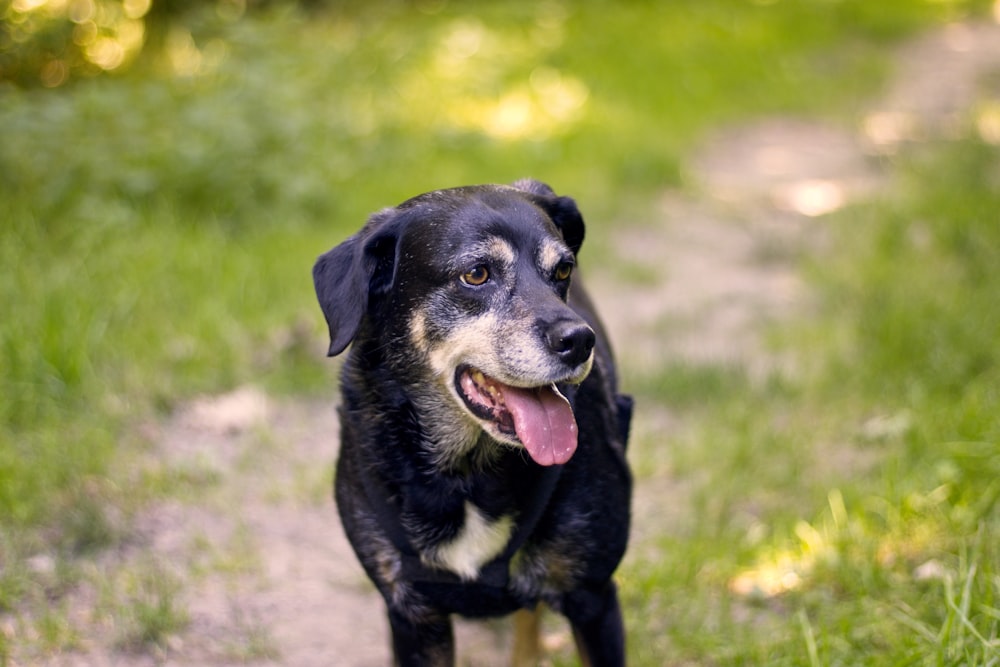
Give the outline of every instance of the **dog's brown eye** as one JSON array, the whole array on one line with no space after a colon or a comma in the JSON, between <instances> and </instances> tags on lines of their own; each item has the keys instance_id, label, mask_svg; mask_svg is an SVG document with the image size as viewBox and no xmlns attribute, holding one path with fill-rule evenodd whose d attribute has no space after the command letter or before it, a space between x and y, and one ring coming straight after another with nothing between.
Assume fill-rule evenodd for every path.
<instances>
[{"instance_id":1,"label":"dog's brown eye","mask_svg":"<svg viewBox=\"0 0 1000 667\"><path fill-rule=\"evenodd\" d=\"M479 286L485 284L488 280L490 276L488 268L484 265L477 265L462 275L461 280L465 283L472 286Z\"/></svg>"},{"instance_id":2,"label":"dog's brown eye","mask_svg":"<svg viewBox=\"0 0 1000 667\"><path fill-rule=\"evenodd\" d=\"M564 281L570 278L573 270L573 265L568 262L562 262L556 266L553 276L556 281Z\"/></svg>"}]
</instances>

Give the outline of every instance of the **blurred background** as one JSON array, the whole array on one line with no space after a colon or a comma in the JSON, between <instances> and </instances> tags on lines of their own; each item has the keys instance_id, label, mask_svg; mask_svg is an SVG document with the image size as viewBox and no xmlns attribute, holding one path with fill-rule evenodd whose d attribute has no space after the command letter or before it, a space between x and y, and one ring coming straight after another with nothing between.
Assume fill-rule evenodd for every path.
<instances>
[{"instance_id":1,"label":"blurred background","mask_svg":"<svg viewBox=\"0 0 1000 667\"><path fill-rule=\"evenodd\" d=\"M361 226L369 213L438 187L534 177L575 198L589 223L582 261L619 351L625 387L640 403L631 452L638 482L633 547L620 573L633 664L996 664L1000 658L1000 299L1000 6L988 0L689 0L670 3L267 0L0 0L0 664L330 664L385 664L384 626L375 626L372 653L341 653L358 642L356 624L301 640L292 627L314 627L268 594L286 582L272 556L350 560L344 548L268 535L263 515L285 527L310 516L302 534L340 539L328 491L336 445L331 423L337 363L325 359L324 325L310 285L312 261ZM318 592L314 616L355 603L379 609L355 572L341 589L322 566L297 582ZM574 664L566 631L554 625L547 637L556 664ZM503 629L469 639L500 647ZM221 610L198 605L217 584ZM497 664L479 654L461 664ZM314 663L295 653L308 643Z\"/></svg>"}]
</instances>

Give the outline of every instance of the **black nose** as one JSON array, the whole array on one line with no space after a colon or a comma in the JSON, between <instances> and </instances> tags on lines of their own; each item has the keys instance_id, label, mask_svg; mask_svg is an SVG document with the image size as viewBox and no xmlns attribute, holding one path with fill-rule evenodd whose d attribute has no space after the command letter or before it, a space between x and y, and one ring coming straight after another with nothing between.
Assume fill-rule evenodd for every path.
<instances>
[{"instance_id":1,"label":"black nose","mask_svg":"<svg viewBox=\"0 0 1000 667\"><path fill-rule=\"evenodd\" d=\"M546 333L546 340L550 349L559 356L562 361L570 366L576 366L585 362L590 356L595 344L596 339L594 331L588 326L579 322L562 322L552 326Z\"/></svg>"}]
</instances>

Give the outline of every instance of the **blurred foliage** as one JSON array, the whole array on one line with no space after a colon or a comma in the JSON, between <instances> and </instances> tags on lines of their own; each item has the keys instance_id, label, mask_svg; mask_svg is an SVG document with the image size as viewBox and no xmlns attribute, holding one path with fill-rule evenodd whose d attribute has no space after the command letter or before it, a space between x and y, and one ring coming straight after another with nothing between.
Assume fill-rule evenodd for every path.
<instances>
[{"instance_id":1,"label":"blurred foliage","mask_svg":"<svg viewBox=\"0 0 1000 667\"><path fill-rule=\"evenodd\" d=\"M89 4L91 19L135 16L150 47L139 63L123 56L121 76L43 98L40 91L6 90L0 101L0 116L6 135L0 158L5 185L29 202L42 224L97 214L102 207L163 207L184 218L252 222L365 215L370 202L352 209L347 203L371 191L381 205L448 182L515 179L527 173L542 174L564 190L591 195L590 212L619 211L622 193L681 182L680 153L713 124L760 113L836 113L863 96L877 78L884 44L917 26L965 15L982 1L866 3L860 0L802 0L765 4L732 0L614 5L593 1L573 4L387 3L330 6L325 12L307 13L295 5L272 3L250 11L224 0L215 3ZM8 7L4 28L69 23L71 2L19 0ZM32 52L30 35L47 33L40 27L0 48L6 56ZM14 79L33 79L30 66Z\"/></svg>"},{"instance_id":2,"label":"blurred foliage","mask_svg":"<svg viewBox=\"0 0 1000 667\"><path fill-rule=\"evenodd\" d=\"M145 50L152 50L155 58L173 40L182 38L176 27L240 21L249 11L269 9L281 4L319 11L357 15L363 11L438 14L448 6L447 2L422 1L373 3L364 11L361 4L319 0L205 0L1 0L0 5L0 80L30 86L59 87L73 79L126 69ZM905 29L907 22L921 15L958 16L974 6L985 4L974 0L948 0L932 2L893 3L889 8L847 0L785 0L783 12L790 15L797 11L818 12L833 16L837 21L855 21L859 27L887 35ZM641 5L624 4L604 7L607 16L622 15L626 17ZM741 4L766 6L774 2L747 2ZM462 7L465 2L454 2L453 7ZM680 5L694 6L690 1ZM517 14L504 9L504 14Z\"/></svg>"},{"instance_id":3,"label":"blurred foliage","mask_svg":"<svg viewBox=\"0 0 1000 667\"><path fill-rule=\"evenodd\" d=\"M271 0L217 0L213 2L197 0L64 0L1 0L0 5L0 80L27 86L59 87L75 79L126 70L144 51L162 52L175 24L204 22L207 17L225 21L238 21L247 11L268 5Z\"/></svg>"},{"instance_id":4,"label":"blurred foliage","mask_svg":"<svg viewBox=\"0 0 1000 667\"><path fill-rule=\"evenodd\" d=\"M150 8L150 0L3 0L0 4L0 79L26 85L60 86L74 77L95 75L101 72L117 70L135 58L145 42L145 17Z\"/></svg>"}]
</instances>

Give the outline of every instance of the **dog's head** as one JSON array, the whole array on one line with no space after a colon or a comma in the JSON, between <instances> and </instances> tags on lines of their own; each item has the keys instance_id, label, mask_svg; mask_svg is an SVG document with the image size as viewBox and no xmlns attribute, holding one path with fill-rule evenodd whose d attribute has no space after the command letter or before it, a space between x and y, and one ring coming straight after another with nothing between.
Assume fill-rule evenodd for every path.
<instances>
[{"instance_id":1,"label":"dog's head","mask_svg":"<svg viewBox=\"0 0 1000 667\"><path fill-rule=\"evenodd\" d=\"M576 449L576 422L568 402L555 385L582 382L592 365L595 333L566 302L577 256L584 237L584 221L572 199L558 196L545 184L527 180L508 186L485 185L450 189L424 194L373 215L361 231L319 258L313 272L318 297L330 329L330 356L341 353L355 337L373 337L398 376L404 381L431 384L449 405L444 415L476 425L500 442L523 447L541 465L565 463Z\"/></svg>"}]
</instances>

